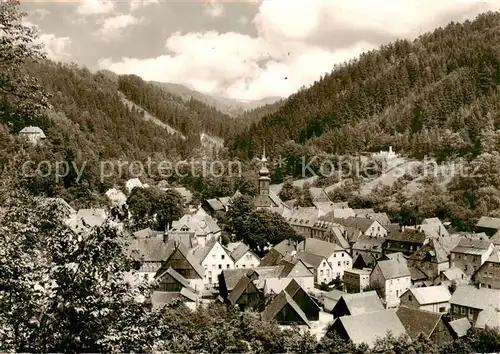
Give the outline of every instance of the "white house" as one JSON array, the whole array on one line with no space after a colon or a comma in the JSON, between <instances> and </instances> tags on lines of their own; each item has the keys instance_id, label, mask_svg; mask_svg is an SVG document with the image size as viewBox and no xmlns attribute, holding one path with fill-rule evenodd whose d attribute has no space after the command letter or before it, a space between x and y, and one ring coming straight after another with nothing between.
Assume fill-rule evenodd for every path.
<instances>
[{"instance_id":1,"label":"white house","mask_svg":"<svg viewBox=\"0 0 500 354\"><path fill-rule=\"evenodd\" d=\"M311 253L302 251L298 251L295 256L304 262L305 266L310 266L315 276L315 282L318 284L327 284L331 283L334 278L332 269L328 261L324 256L318 255Z\"/></svg>"},{"instance_id":2,"label":"white house","mask_svg":"<svg viewBox=\"0 0 500 354\"><path fill-rule=\"evenodd\" d=\"M353 262L352 258L346 250L339 245L317 239L309 238L301 242L297 247L297 251L302 251L324 257L330 265L332 272L332 278L343 277L344 271L346 269L352 269Z\"/></svg>"},{"instance_id":3,"label":"white house","mask_svg":"<svg viewBox=\"0 0 500 354\"><path fill-rule=\"evenodd\" d=\"M449 311L450 307L451 294L446 286L431 286L427 287L411 288L401 295L400 300L400 304L408 307L438 313L444 313Z\"/></svg>"},{"instance_id":4,"label":"white house","mask_svg":"<svg viewBox=\"0 0 500 354\"><path fill-rule=\"evenodd\" d=\"M26 138L29 142L36 145L37 144L45 140L46 138L45 134L41 128L32 126L29 126L24 128L19 132L19 136Z\"/></svg>"},{"instance_id":5,"label":"white house","mask_svg":"<svg viewBox=\"0 0 500 354\"><path fill-rule=\"evenodd\" d=\"M219 283L218 277L224 269L235 269L235 264L228 250L223 247L218 240L210 242L210 244L204 247L200 247L192 250L193 255L197 258L205 270L203 281L206 287L210 287Z\"/></svg>"},{"instance_id":6,"label":"white house","mask_svg":"<svg viewBox=\"0 0 500 354\"><path fill-rule=\"evenodd\" d=\"M260 259L247 245L241 242L232 250L227 250L231 252L230 254L233 260L234 260L235 268L253 268L258 267L260 263Z\"/></svg>"},{"instance_id":7,"label":"white house","mask_svg":"<svg viewBox=\"0 0 500 354\"><path fill-rule=\"evenodd\" d=\"M383 295L387 308L396 307L399 305L399 297L411 287L411 275L406 263L407 262L401 262L395 259L390 259L388 260L382 260L377 262L377 264L372 271L370 275L370 286L381 291Z\"/></svg>"}]
</instances>

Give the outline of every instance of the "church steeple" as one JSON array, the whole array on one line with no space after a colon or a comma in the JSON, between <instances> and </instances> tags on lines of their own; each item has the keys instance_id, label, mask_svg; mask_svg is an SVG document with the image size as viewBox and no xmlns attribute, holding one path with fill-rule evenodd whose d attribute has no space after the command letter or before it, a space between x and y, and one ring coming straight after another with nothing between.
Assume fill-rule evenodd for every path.
<instances>
[{"instance_id":1,"label":"church steeple","mask_svg":"<svg viewBox=\"0 0 500 354\"><path fill-rule=\"evenodd\" d=\"M259 195L269 195L270 178L269 177L269 170L267 166L267 160L265 150L265 144L263 147L263 152L261 160L261 167L259 171Z\"/></svg>"}]
</instances>

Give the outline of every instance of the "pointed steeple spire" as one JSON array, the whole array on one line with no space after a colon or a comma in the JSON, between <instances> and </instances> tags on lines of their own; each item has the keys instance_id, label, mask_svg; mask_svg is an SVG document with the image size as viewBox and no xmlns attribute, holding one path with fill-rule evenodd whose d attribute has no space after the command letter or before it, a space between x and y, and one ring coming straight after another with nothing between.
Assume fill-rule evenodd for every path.
<instances>
[{"instance_id":1,"label":"pointed steeple spire","mask_svg":"<svg viewBox=\"0 0 500 354\"><path fill-rule=\"evenodd\" d=\"M267 160L265 152L265 142L263 145L263 151L261 161L261 167L259 173L260 176L262 177L266 177L269 175L269 171L267 165Z\"/></svg>"}]
</instances>

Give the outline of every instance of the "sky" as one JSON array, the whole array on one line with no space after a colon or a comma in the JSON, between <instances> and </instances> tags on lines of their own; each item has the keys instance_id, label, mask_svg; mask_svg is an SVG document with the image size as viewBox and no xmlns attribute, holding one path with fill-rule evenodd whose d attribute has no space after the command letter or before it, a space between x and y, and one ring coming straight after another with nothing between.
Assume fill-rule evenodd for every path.
<instances>
[{"instance_id":1,"label":"sky","mask_svg":"<svg viewBox=\"0 0 500 354\"><path fill-rule=\"evenodd\" d=\"M500 0L256 0L222 1L109 0L53 1L31 0L22 2L22 9L28 13L27 22L38 27L40 40L45 46L50 59L81 64L92 70L107 69L120 74L135 74L147 80L181 84L203 93L237 99L252 100L268 97L285 97L311 84L325 74L331 72L334 66L399 38L413 39L426 32L454 21L472 20L481 12L500 10Z\"/></svg>"}]
</instances>

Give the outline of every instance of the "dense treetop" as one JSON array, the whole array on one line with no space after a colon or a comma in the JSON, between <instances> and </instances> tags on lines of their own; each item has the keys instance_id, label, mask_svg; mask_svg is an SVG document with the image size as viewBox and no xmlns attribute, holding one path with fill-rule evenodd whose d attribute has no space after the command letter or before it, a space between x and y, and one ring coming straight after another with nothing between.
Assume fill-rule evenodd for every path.
<instances>
[{"instance_id":1,"label":"dense treetop","mask_svg":"<svg viewBox=\"0 0 500 354\"><path fill-rule=\"evenodd\" d=\"M424 35L413 41L400 40L370 52L362 54L359 58L335 67L333 71L316 81L310 88L302 90L288 98L277 111L272 112L232 139L228 146L239 156L253 156L259 152L263 141L272 149L277 150L279 146L291 139L299 143L311 144L328 153L357 153L363 151L377 151L392 145L395 149L416 157L431 155L441 158L453 156L471 156L481 151L481 134L495 130L500 125L497 87L500 83L499 36L500 13L489 13L478 16L473 22L453 23Z\"/></svg>"}]
</instances>

